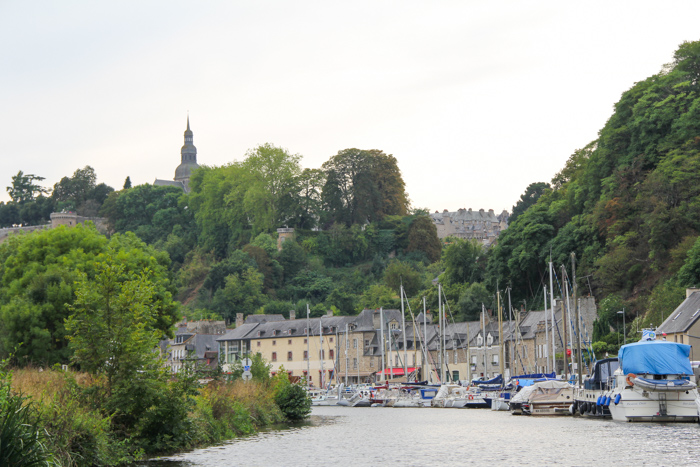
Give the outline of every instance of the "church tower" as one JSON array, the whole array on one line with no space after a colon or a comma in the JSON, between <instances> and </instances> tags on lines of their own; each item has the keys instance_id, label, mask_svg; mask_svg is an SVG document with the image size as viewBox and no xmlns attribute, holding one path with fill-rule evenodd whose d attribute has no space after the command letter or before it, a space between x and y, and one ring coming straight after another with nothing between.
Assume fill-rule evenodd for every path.
<instances>
[{"instance_id":1,"label":"church tower","mask_svg":"<svg viewBox=\"0 0 700 467\"><path fill-rule=\"evenodd\" d=\"M192 171L200 166L197 163L197 150L193 143L193 133L190 128L189 115L187 118L187 127L184 133L184 144L181 149L181 164L176 168L174 180L182 183L184 188L185 192L189 192L189 179Z\"/></svg>"}]
</instances>

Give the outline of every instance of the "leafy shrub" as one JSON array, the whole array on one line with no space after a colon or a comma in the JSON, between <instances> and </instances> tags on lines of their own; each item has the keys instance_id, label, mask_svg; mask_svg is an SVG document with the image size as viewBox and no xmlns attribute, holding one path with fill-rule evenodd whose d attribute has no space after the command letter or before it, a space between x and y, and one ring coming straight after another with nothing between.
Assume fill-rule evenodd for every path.
<instances>
[{"instance_id":1,"label":"leafy shrub","mask_svg":"<svg viewBox=\"0 0 700 467\"><path fill-rule=\"evenodd\" d=\"M297 384L288 384L281 389L275 397L275 401L286 418L291 421L297 421L308 417L311 411L311 401L307 393L304 388Z\"/></svg>"}]
</instances>

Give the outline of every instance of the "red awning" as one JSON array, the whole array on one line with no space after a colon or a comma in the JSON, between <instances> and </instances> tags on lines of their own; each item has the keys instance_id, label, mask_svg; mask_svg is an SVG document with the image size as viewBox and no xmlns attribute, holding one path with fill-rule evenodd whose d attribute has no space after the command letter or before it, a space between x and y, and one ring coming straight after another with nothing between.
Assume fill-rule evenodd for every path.
<instances>
[{"instance_id":1,"label":"red awning","mask_svg":"<svg viewBox=\"0 0 700 467\"><path fill-rule=\"evenodd\" d=\"M377 374L380 375L403 376L404 376L404 369L402 368L397 368L389 369L391 368L386 368L383 372L378 370ZM410 373L415 372L416 368L414 367L408 367L407 369L408 373Z\"/></svg>"}]
</instances>

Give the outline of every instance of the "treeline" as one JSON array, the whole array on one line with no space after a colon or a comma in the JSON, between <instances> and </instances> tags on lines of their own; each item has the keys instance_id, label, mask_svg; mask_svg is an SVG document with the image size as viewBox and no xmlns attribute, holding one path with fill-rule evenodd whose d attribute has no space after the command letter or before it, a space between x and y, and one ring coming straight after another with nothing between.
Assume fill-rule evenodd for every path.
<instances>
[{"instance_id":1,"label":"treeline","mask_svg":"<svg viewBox=\"0 0 700 467\"><path fill-rule=\"evenodd\" d=\"M597 139L574 153L533 205L522 212L503 235L489 258L488 275L504 284L511 284L518 299L541 303L546 263L551 258L557 266L564 264L570 267L570 252L576 252L579 290L593 292L600 301L599 308L600 317L592 337L612 345L619 339L619 334L610 332L610 326L623 332L617 311L626 310L630 339L637 327L659 325L685 297L683 288L700 284L700 85L700 42L685 42L675 52L673 62L664 66L661 72L637 83L622 95L612 116L601 130Z\"/></svg>"},{"instance_id":2,"label":"treeline","mask_svg":"<svg viewBox=\"0 0 700 467\"><path fill-rule=\"evenodd\" d=\"M113 188L103 183L97 184L97 177L93 167L87 166L85 168L76 170L72 176L63 178L50 189L44 187L39 184L45 178L34 174L25 174L20 170L11 180L11 185L6 188L11 199L10 203L0 202L0 228L16 225L36 225L48 223L52 212L71 211L86 217L93 217L98 216L100 210L109 193L114 192Z\"/></svg>"}]
</instances>

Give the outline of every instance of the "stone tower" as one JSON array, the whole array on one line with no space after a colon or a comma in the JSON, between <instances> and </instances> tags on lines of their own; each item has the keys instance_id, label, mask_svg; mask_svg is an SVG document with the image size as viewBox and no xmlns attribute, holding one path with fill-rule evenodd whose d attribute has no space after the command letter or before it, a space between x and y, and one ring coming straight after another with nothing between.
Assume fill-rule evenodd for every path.
<instances>
[{"instance_id":1,"label":"stone tower","mask_svg":"<svg viewBox=\"0 0 700 467\"><path fill-rule=\"evenodd\" d=\"M192 171L200 166L197 163L197 150L193 143L193 133L190 128L189 117L188 115L187 122L187 127L184 133L184 144L181 149L181 164L176 168L174 180L182 183L185 192L189 192L189 179Z\"/></svg>"}]
</instances>

